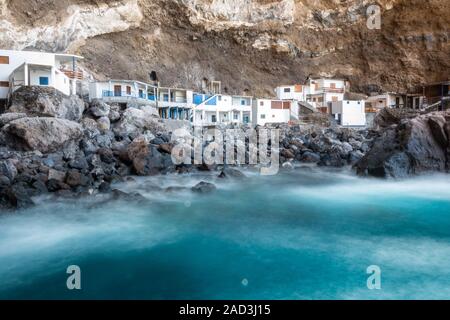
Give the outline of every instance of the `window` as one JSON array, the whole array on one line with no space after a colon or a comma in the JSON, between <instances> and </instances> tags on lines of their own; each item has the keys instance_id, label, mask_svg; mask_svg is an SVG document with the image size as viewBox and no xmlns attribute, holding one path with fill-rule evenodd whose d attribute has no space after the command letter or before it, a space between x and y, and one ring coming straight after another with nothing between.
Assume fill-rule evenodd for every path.
<instances>
[{"instance_id":1,"label":"window","mask_svg":"<svg viewBox=\"0 0 450 320\"><path fill-rule=\"evenodd\" d=\"M284 88L284 93L290 93L291 91L291 89L289 88Z\"/></svg>"},{"instance_id":2,"label":"window","mask_svg":"<svg viewBox=\"0 0 450 320\"><path fill-rule=\"evenodd\" d=\"M0 87L4 87L9 88L9 82L5 81L0 81Z\"/></svg>"},{"instance_id":3,"label":"window","mask_svg":"<svg viewBox=\"0 0 450 320\"><path fill-rule=\"evenodd\" d=\"M216 115L212 115L212 119L211 117L213 123L216 123L217 121Z\"/></svg>"},{"instance_id":4,"label":"window","mask_svg":"<svg viewBox=\"0 0 450 320\"><path fill-rule=\"evenodd\" d=\"M245 100L241 100L241 106L245 106L246 105Z\"/></svg>"},{"instance_id":5,"label":"window","mask_svg":"<svg viewBox=\"0 0 450 320\"><path fill-rule=\"evenodd\" d=\"M263 119L267 118L266 117L265 114L261 114L260 118Z\"/></svg>"},{"instance_id":6,"label":"window","mask_svg":"<svg viewBox=\"0 0 450 320\"><path fill-rule=\"evenodd\" d=\"M272 118L275 118L275 115L272 115Z\"/></svg>"},{"instance_id":7,"label":"window","mask_svg":"<svg viewBox=\"0 0 450 320\"><path fill-rule=\"evenodd\" d=\"M127 86L126 89L126 91L127 95L131 95L131 86Z\"/></svg>"},{"instance_id":8,"label":"window","mask_svg":"<svg viewBox=\"0 0 450 320\"><path fill-rule=\"evenodd\" d=\"M234 120L238 120L239 118L239 114L238 113L234 113L234 117L233 115L234 119Z\"/></svg>"},{"instance_id":9,"label":"window","mask_svg":"<svg viewBox=\"0 0 450 320\"><path fill-rule=\"evenodd\" d=\"M262 101L260 101L260 106L264 106L264 102Z\"/></svg>"},{"instance_id":10,"label":"window","mask_svg":"<svg viewBox=\"0 0 450 320\"><path fill-rule=\"evenodd\" d=\"M10 63L9 56L0 56L0 64L8 64Z\"/></svg>"},{"instance_id":11,"label":"window","mask_svg":"<svg viewBox=\"0 0 450 320\"><path fill-rule=\"evenodd\" d=\"M336 83L330 83L330 88L332 89L336 89Z\"/></svg>"},{"instance_id":12,"label":"window","mask_svg":"<svg viewBox=\"0 0 450 320\"><path fill-rule=\"evenodd\" d=\"M48 86L49 84L49 77L39 77L39 85L44 86Z\"/></svg>"},{"instance_id":13,"label":"window","mask_svg":"<svg viewBox=\"0 0 450 320\"><path fill-rule=\"evenodd\" d=\"M218 101L221 101L222 100L222 96L218 96Z\"/></svg>"}]
</instances>

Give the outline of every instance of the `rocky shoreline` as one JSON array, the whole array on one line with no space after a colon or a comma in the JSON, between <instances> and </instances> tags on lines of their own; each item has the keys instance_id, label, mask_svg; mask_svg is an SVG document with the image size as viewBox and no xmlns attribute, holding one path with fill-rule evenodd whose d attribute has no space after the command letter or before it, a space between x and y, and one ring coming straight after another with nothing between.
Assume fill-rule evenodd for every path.
<instances>
[{"instance_id":1,"label":"rocky shoreline","mask_svg":"<svg viewBox=\"0 0 450 320\"><path fill-rule=\"evenodd\" d=\"M76 97L68 98L51 89L36 87L24 87L14 93L11 106L5 113L0 115L0 208L12 210L32 206L34 196L50 193L59 196L80 196L98 193L113 193L118 198L140 199L138 194L128 194L112 189L111 185L133 175L142 176L189 173L194 171L215 170L220 178L242 178L243 174L231 167L199 165L174 165L171 155L174 145L171 141L171 134L152 108L128 108L123 110L117 105L108 105L99 101L88 103ZM294 163L311 163L320 166L338 167L353 166L358 174L380 177L403 177L429 171L447 171L449 155L450 115L446 113L423 115L410 119L390 117L389 111L380 113L376 130L355 130L329 127L280 125L280 162L282 170L292 170ZM203 193L214 191L216 187L206 181L192 187L192 192Z\"/></svg>"}]
</instances>

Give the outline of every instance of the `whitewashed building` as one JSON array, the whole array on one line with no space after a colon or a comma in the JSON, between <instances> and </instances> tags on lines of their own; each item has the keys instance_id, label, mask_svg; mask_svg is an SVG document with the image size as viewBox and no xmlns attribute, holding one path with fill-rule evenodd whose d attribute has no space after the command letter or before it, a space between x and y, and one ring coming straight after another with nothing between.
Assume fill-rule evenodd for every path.
<instances>
[{"instance_id":1,"label":"whitewashed building","mask_svg":"<svg viewBox=\"0 0 450 320\"><path fill-rule=\"evenodd\" d=\"M275 89L275 90L277 98L281 100L295 100L301 102L306 102L307 98L310 93L310 89L309 85L297 84L295 85L280 86Z\"/></svg>"},{"instance_id":2,"label":"whitewashed building","mask_svg":"<svg viewBox=\"0 0 450 320\"><path fill-rule=\"evenodd\" d=\"M89 97L91 101L94 99L100 99L107 103L114 103L127 105L131 103L135 105L156 105L157 93L157 87L143 82L131 80L111 80L107 81L103 81L91 82L89 85Z\"/></svg>"},{"instance_id":3,"label":"whitewashed building","mask_svg":"<svg viewBox=\"0 0 450 320\"><path fill-rule=\"evenodd\" d=\"M362 100L357 101L343 100L344 101L332 102L331 113L335 118L339 125L349 127L357 127L366 126L366 121L365 102Z\"/></svg>"},{"instance_id":4,"label":"whitewashed building","mask_svg":"<svg viewBox=\"0 0 450 320\"><path fill-rule=\"evenodd\" d=\"M219 94L213 95L194 93L193 96L194 107L193 114L193 124L196 126L213 126L221 124L248 124L252 123L252 104L253 98L248 96L235 96Z\"/></svg>"},{"instance_id":5,"label":"whitewashed building","mask_svg":"<svg viewBox=\"0 0 450 320\"><path fill-rule=\"evenodd\" d=\"M193 97L194 95L192 90L177 88L161 87L157 88L158 95L157 106L160 117L164 119L181 120L190 121L194 106L193 101Z\"/></svg>"},{"instance_id":6,"label":"whitewashed building","mask_svg":"<svg viewBox=\"0 0 450 320\"><path fill-rule=\"evenodd\" d=\"M403 95L397 93L388 92L378 95L370 96L366 101L366 105L373 109L378 110L385 108L402 108L405 104L405 100Z\"/></svg>"},{"instance_id":7,"label":"whitewashed building","mask_svg":"<svg viewBox=\"0 0 450 320\"><path fill-rule=\"evenodd\" d=\"M309 79L308 83L309 91L307 95L306 101L314 107L320 111L325 113L329 113L330 104L333 102L343 101L346 90L346 81L341 79L333 79L321 78L319 79Z\"/></svg>"},{"instance_id":8,"label":"whitewashed building","mask_svg":"<svg viewBox=\"0 0 450 320\"><path fill-rule=\"evenodd\" d=\"M143 82L132 80L110 80L108 81L99 81L90 83L90 100L99 99L107 103L116 103L123 107L136 106L151 106L157 109L161 119L184 120L190 121L193 104L193 94L190 90L157 86Z\"/></svg>"},{"instance_id":9,"label":"whitewashed building","mask_svg":"<svg viewBox=\"0 0 450 320\"><path fill-rule=\"evenodd\" d=\"M278 123L288 123L291 119L291 113L293 106L297 101L280 100L266 99L255 99L253 102L252 111L252 115L253 119L252 124L256 126L257 125L263 126L267 124Z\"/></svg>"},{"instance_id":10,"label":"whitewashed building","mask_svg":"<svg viewBox=\"0 0 450 320\"><path fill-rule=\"evenodd\" d=\"M77 63L82 57L74 55L27 51L0 50L0 100L7 100L14 91L23 86L38 86L51 87L67 95L76 94L77 82L83 79L83 72L77 68Z\"/></svg>"}]
</instances>

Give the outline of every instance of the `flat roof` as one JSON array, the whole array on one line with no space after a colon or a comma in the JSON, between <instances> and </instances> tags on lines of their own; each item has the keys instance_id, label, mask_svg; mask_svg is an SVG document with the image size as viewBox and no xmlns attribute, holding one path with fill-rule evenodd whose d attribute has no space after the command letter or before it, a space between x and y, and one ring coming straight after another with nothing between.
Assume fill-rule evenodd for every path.
<instances>
[{"instance_id":1,"label":"flat roof","mask_svg":"<svg viewBox=\"0 0 450 320\"><path fill-rule=\"evenodd\" d=\"M6 51L12 53L17 52L21 52L41 54L49 54L61 57L73 58L74 57L78 59L84 59L84 57L78 55L63 53L58 53L41 51L33 50L18 50L4 49L0 49L0 51Z\"/></svg>"},{"instance_id":2,"label":"flat roof","mask_svg":"<svg viewBox=\"0 0 450 320\"><path fill-rule=\"evenodd\" d=\"M110 79L112 80L100 81L93 81L93 83L107 83L114 82L131 83L136 83L149 86L154 87L156 88L157 86L151 84L136 80L127 80L121 79L123 80L117 79Z\"/></svg>"}]
</instances>

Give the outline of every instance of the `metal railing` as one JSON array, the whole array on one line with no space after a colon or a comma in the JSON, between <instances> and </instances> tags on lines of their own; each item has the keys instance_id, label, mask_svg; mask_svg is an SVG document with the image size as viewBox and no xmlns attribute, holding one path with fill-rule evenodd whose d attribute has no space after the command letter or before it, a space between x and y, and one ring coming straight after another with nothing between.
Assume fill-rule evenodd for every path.
<instances>
[{"instance_id":1,"label":"metal railing","mask_svg":"<svg viewBox=\"0 0 450 320\"><path fill-rule=\"evenodd\" d=\"M107 98L114 98L121 99L119 98L130 99L139 99L152 101L156 101L156 96L154 95L149 95L144 93L142 94L138 94L131 92L132 93L125 91L115 91L103 90L102 95L102 97Z\"/></svg>"},{"instance_id":2,"label":"metal railing","mask_svg":"<svg viewBox=\"0 0 450 320\"><path fill-rule=\"evenodd\" d=\"M59 70L64 73L68 78L78 80L83 80L84 78L84 76L83 71L79 70L70 70L62 68Z\"/></svg>"}]
</instances>

